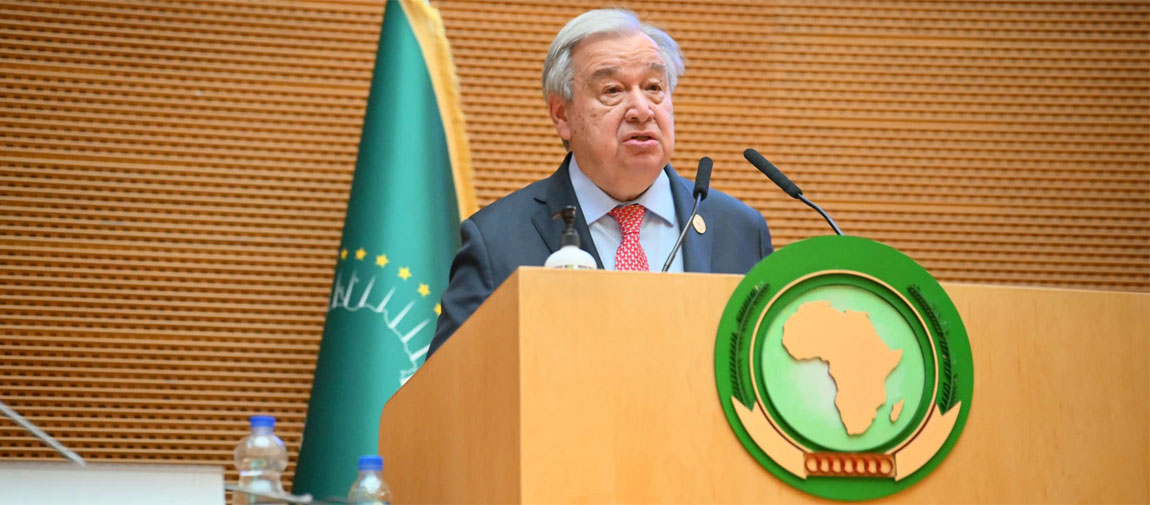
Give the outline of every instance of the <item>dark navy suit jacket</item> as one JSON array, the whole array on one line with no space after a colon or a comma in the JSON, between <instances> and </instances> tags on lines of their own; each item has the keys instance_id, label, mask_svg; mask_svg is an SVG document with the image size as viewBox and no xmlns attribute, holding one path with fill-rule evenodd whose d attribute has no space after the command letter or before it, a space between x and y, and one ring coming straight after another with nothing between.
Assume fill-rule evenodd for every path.
<instances>
[{"instance_id":1,"label":"dark navy suit jacket","mask_svg":"<svg viewBox=\"0 0 1150 505\"><path fill-rule=\"evenodd\" d=\"M559 169L547 179L540 180L485 207L461 223L462 244L451 266L449 285L441 300L442 311L429 350L429 357L479 307L496 288L520 266L542 266L549 255L558 249L564 223L553 216L567 205L579 206L568 172L569 153ZM698 210L706 224L705 234L689 231L680 252L685 271L744 274L773 250L767 225L761 214L735 198L711 189ZM669 178L679 226L690 226L687 222L693 203L693 183L680 176L668 165L665 169ZM582 248L590 253L602 269L603 264L593 243L581 209L579 209L575 224Z\"/></svg>"}]
</instances>

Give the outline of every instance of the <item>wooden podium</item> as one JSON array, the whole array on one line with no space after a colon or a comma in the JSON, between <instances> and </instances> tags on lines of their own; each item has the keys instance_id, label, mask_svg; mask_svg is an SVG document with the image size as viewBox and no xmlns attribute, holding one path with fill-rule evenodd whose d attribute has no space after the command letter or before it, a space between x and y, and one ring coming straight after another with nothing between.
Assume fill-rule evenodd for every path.
<instances>
[{"instance_id":1,"label":"wooden podium","mask_svg":"<svg viewBox=\"0 0 1150 505\"><path fill-rule=\"evenodd\" d=\"M714 376L714 347L718 320L740 276L521 269L508 279L467 322L386 405L381 417L380 450L386 461L385 475L400 503L785 503L826 502L787 486L762 468L736 439L720 407ZM943 284L964 319L973 351L976 387L970 416L960 441L940 467L917 485L880 501L906 503L1150 503L1150 371L1150 296L1138 294Z\"/></svg>"}]
</instances>

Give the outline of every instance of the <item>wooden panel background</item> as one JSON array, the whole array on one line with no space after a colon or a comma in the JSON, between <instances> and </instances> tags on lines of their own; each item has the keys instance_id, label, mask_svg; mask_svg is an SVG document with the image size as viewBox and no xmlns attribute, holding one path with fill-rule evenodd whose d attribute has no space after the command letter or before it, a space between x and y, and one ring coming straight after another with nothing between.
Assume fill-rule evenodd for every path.
<instances>
[{"instance_id":1,"label":"wooden panel background","mask_svg":"<svg viewBox=\"0 0 1150 505\"><path fill-rule=\"evenodd\" d=\"M276 414L294 466L381 19L380 1L6 0L0 4L0 397L90 459L200 462L227 465L250 412ZM904 250L945 281L1150 291L1150 3L1026 2L666 1L622 2L671 32L682 43L690 65L675 97L678 140L674 164L688 177L700 155L716 159L713 184L764 211L779 246L827 230L816 214L780 193L740 158L742 149L755 145L833 214L848 233L874 238ZM539 69L550 38L569 17L600 2L471 2L438 0L459 67L479 199L483 205L552 171L563 155L539 96ZM52 451L0 419L0 459L52 459Z\"/></svg>"},{"instance_id":2,"label":"wooden panel background","mask_svg":"<svg viewBox=\"0 0 1150 505\"><path fill-rule=\"evenodd\" d=\"M905 251L942 280L1101 289L1150 290L1150 3L890 2L853 1L671 2L656 0L624 3L671 33L681 44L690 63L675 95L677 148L672 164L690 177L701 155L716 160L712 183L764 212L778 246L830 230L814 211L782 194L740 156L745 147L756 147L792 178L850 234L873 238ZM480 204L487 203L554 170L563 152L543 108L539 87L540 62L555 32L569 18L602 1L479 3L443 0L439 4L460 72Z\"/></svg>"},{"instance_id":3,"label":"wooden panel background","mask_svg":"<svg viewBox=\"0 0 1150 505\"><path fill-rule=\"evenodd\" d=\"M252 413L274 414L290 453L289 482L294 469L354 163L382 13L379 3L96 1L66 2L0 2L2 145L0 149L0 229L2 304L0 319L0 391L4 400L89 459L206 462L232 467L232 451ZM56 458L53 452L6 421L0 421L0 457L7 459Z\"/></svg>"}]
</instances>

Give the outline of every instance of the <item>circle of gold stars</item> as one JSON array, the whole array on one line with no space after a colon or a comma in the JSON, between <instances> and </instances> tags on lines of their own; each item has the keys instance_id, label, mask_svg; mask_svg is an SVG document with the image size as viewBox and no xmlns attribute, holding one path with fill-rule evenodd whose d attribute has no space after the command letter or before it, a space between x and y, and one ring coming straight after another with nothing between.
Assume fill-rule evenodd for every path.
<instances>
[{"instance_id":1,"label":"circle of gold stars","mask_svg":"<svg viewBox=\"0 0 1150 505\"><path fill-rule=\"evenodd\" d=\"M386 254L375 255L375 263L380 269L384 269L391 262ZM400 267L396 275L405 282L413 276L409 267ZM418 283L416 291L421 297L425 298L430 295L430 285L423 283ZM367 257L368 253L365 249L361 247L351 253L356 261L362 261ZM349 252L348 248L342 248L339 253L340 261L348 260ZM437 303L433 309L437 316L441 314L442 310L441 304Z\"/></svg>"}]
</instances>

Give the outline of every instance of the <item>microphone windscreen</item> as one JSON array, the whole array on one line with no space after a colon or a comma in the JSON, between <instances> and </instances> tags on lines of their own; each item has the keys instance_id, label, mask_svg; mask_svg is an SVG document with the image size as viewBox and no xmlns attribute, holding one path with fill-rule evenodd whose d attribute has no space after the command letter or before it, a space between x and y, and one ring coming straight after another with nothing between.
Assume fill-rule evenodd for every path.
<instances>
[{"instance_id":1,"label":"microphone windscreen","mask_svg":"<svg viewBox=\"0 0 1150 505\"><path fill-rule=\"evenodd\" d=\"M696 174L693 196L700 197L705 200L709 191L709 186L713 163L710 157L702 157L699 162L698 168Z\"/></svg>"},{"instance_id":2,"label":"microphone windscreen","mask_svg":"<svg viewBox=\"0 0 1150 505\"><path fill-rule=\"evenodd\" d=\"M744 157L792 198L797 198L802 192L800 188L791 181L778 169L757 151L753 148L749 148L744 151Z\"/></svg>"}]
</instances>

